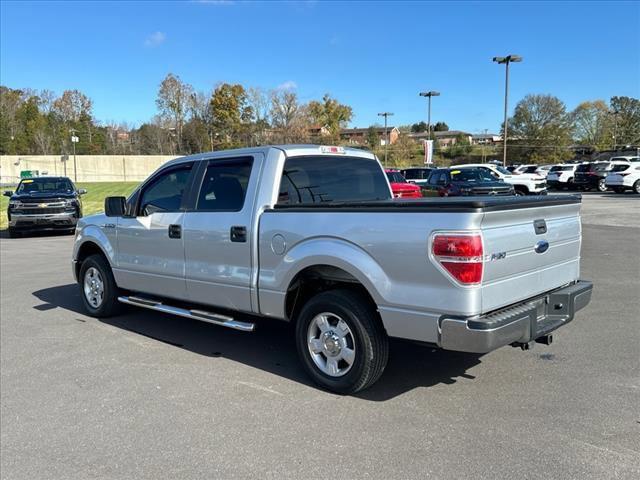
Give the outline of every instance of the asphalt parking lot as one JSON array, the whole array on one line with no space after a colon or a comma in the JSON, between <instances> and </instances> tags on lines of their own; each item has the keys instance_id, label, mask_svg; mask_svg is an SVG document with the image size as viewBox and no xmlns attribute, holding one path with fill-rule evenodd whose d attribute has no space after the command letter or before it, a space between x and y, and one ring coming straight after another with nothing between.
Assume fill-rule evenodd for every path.
<instances>
[{"instance_id":1,"label":"asphalt parking lot","mask_svg":"<svg viewBox=\"0 0 640 480\"><path fill-rule=\"evenodd\" d=\"M1 476L6 479L169 478L541 478L640 478L640 253L640 195L585 194L583 209L583 277L595 281L592 303L570 324L558 331L553 346L538 345L528 353L508 347L483 356L438 351L402 342L392 342L390 364L376 386L351 398L324 392L312 386L297 362L291 330L281 324L262 323L252 335L193 321L137 310L102 321L85 316L69 265L72 236L43 236L0 240L1 269L0 376Z\"/></svg>"}]
</instances>

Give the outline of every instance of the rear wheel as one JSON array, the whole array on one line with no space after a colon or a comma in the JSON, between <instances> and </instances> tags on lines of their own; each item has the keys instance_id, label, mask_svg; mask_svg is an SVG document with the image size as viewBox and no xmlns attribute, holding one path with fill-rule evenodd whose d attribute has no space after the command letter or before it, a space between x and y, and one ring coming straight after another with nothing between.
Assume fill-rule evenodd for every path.
<instances>
[{"instance_id":1,"label":"rear wheel","mask_svg":"<svg viewBox=\"0 0 640 480\"><path fill-rule=\"evenodd\" d=\"M603 178L598 181L598 185L597 187L598 191L602 192L606 192L608 188L607 188L605 179Z\"/></svg>"},{"instance_id":2,"label":"rear wheel","mask_svg":"<svg viewBox=\"0 0 640 480\"><path fill-rule=\"evenodd\" d=\"M21 236L21 233L13 227L8 227L8 232L9 238L17 238Z\"/></svg>"},{"instance_id":3,"label":"rear wheel","mask_svg":"<svg viewBox=\"0 0 640 480\"><path fill-rule=\"evenodd\" d=\"M108 262L103 255L94 254L84 260L80 269L79 282L83 303L89 315L100 318L107 317L117 314L121 307L117 299L119 290L115 282L112 271Z\"/></svg>"},{"instance_id":4,"label":"rear wheel","mask_svg":"<svg viewBox=\"0 0 640 480\"><path fill-rule=\"evenodd\" d=\"M574 184L574 180L573 178L569 178L567 182L567 187L566 185L567 190L574 190L575 186Z\"/></svg>"},{"instance_id":5,"label":"rear wheel","mask_svg":"<svg viewBox=\"0 0 640 480\"><path fill-rule=\"evenodd\" d=\"M362 294L347 290L333 290L318 294L309 300L300 312L296 325L296 343L299 356L306 371L317 384L326 389L343 394L352 394L371 386L382 375L388 359L388 338L382 326L374 305Z\"/></svg>"},{"instance_id":6,"label":"rear wheel","mask_svg":"<svg viewBox=\"0 0 640 480\"><path fill-rule=\"evenodd\" d=\"M636 181L633 186L633 189L636 194L640 194L640 180L636 180Z\"/></svg>"}]
</instances>

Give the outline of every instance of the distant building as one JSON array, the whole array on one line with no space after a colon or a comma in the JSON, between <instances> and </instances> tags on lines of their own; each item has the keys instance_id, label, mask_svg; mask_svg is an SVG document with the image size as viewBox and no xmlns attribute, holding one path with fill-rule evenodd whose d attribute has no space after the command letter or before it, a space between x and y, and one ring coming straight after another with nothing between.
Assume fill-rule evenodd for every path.
<instances>
[{"instance_id":1,"label":"distant building","mask_svg":"<svg viewBox=\"0 0 640 480\"><path fill-rule=\"evenodd\" d=\"M312 137L321 137L330 135L331 132L329 130L326 125L313 125L307 128L307 133Z\"/></svg>"},{"instance_id":2,"label":"distant building","mask_svg":"<svg viewBox=\"0 0 640 480\"><path fill-rule=\"evenodd\" d=\"M369 138L369 128L352 128L348 129L341 129L340 136L342 140L355 145L367 145ZM390 126L387 129L390 145L394 144L398 139L400 132L396 127ZM386 140L385 131L385 127L373 127L374 130L380 145L384 145Z\"/></svg>"},{"instance_id":3,"label":"distant building","mask_svg":"<svg viewBox=\"0 0 640 480\"><path fill-rule=\"evenodd\" d=\"M472 145L492 145L503 142L501 135L489 133L485 134L480 134L472 135Z\"/></svg>"},{"instance_id":4,"label":"distant building","mask_svg":"<svg viewBox=\"0 0 640 480\"><path fill-rule=\"evenodd\" d=\"M445 148L456 144L460 138L465 138L470 145L472 142L472 134L466 132L455 130L451 130L449 131L440 131L432 132L433 138L437 140L440 147ZM429 139L429 134L426 132L416 132L407 134L408 137L418 142Z\"/></svg>"}]
</instances>

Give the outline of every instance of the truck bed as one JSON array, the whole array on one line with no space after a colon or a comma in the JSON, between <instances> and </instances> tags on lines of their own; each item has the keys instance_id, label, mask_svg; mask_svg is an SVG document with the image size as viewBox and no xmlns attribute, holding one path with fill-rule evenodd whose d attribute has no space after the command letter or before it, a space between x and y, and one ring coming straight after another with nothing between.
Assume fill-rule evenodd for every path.
<instances>
[{"instance_id":1,"label":"truck bed","mask_svg":"<svg viewBox=\"0 0 640 480\"><path fill-rule=\"evenodd\" d=\"M303 205L276 205L270 210L299 212L314 211L343 211L360 212L364 211L373 212L399 211L406 212L437 212L443 210L455 212L465 212L476 213L492 211L522 209L549 206L576 204L581 203L581 195L574 195L521 196L505 197L468 197L432 198L410 199L412 198L364 202L340 202L322 203Z\"/></svg>"}]
</instances>

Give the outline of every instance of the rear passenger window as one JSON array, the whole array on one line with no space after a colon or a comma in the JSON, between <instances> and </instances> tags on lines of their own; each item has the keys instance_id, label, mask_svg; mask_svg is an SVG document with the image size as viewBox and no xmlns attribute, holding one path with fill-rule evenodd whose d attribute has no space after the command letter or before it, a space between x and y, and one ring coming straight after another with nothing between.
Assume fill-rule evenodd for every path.
<instances>
[{"instance_id":1,"label":"rear passenger window","mask_svg":"<svg viewBox=\"0 0 640 480\"><path fill-rule=\"evenodd\" d=\"M378 162L371 159L355 157L339 157L320 156L316 157L295 157L286 160L279 191L278 204L303 204L337 202L386 200L392 198L385 175Z\"/></svg>"},{"instance_id":2,"label":"rear passenger window","mask_svg":"<svg viewBox=\"0 0 640 480\"><path fill-rule=\"evenodd\" d=\"M243 207L252 167L252 159L250 157L241 159L228 161L227 160L211 163L207 168L199 194L196 209L200 211L240 211Z\"/></svg>"}]
</instances>

